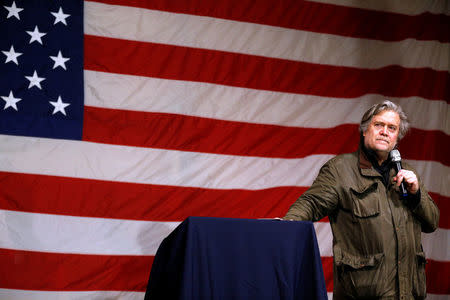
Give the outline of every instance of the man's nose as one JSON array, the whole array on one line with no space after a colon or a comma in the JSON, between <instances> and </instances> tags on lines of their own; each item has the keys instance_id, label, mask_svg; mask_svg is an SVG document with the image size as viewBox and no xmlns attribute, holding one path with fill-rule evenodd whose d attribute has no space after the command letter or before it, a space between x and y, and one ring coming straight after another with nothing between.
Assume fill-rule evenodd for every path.
<instances>
[{"instance_id":1,"label":"man's nose","mask_svg":"<svg viewBox=\"0 0 450 300\"><path fill-rule=\"evenodd\" d=\"M388 129L386 125L381 129L381 133L384 135L388 135Z\"/></svg>"}]
</instances>

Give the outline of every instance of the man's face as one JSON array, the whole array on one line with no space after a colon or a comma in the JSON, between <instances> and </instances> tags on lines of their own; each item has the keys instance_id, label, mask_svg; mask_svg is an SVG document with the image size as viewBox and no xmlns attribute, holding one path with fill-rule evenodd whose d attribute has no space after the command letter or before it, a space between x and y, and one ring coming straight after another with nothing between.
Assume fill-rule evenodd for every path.
<instances>
[{"instance_id":1,"label":"man's face","mask_svg":"<svg viewBox=\"0 0 450 300\"><path fill-rule=\"evenodd\" d=\"M394 148L397 142L399 131L400 120L399 116L396 112L390 111L383 111L373 117L367 129L363 134L365 147L372 150L376 152L380 158L385 158L388 153Z\"/></svg>"}]
</instances>

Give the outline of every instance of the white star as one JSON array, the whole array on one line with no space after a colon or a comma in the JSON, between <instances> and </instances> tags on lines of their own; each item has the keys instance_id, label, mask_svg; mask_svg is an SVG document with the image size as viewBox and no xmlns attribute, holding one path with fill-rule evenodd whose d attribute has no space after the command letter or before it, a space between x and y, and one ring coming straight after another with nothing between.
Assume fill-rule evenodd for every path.
<instances>
[{"instance_id":1,"label":"white star","mask_svg":"<svg viewBox=\"0 0 450 300\"><path fill-rule=\"evenodd\" d=\"M40 89L42 89L40 83L42 81L46 79L38 77L37 73L38 72L34 71L33 76L25 76L30 82L28 89L29 87L29 89L34 86L36 86Z\"/></svg>"},{"instance_id":2,"label":"white star","mask_svg":"<svg viewBox=\"0 0 450 300\"><path fill-rule=\"evenodd\" d=\"M8 97L4 96L1 96L2 99L6 101L6 103L4 107L4 110L8 108L8 107L12 107L13 108L17 111L18 110L16 104L18 102L22 100L23 99L18 98L14 98L12 91L11 90Z\"/></svg>"},{"instance_id":3,"label":"white star","mask_svg":"<svg viewBox=\"0 0 450 300\"><path fill-rule=\"evenodd\" d=\"M29 41L30 45L33 41L38 41L41 45L42 43L41 37L42 37L48 33L43 33L39 32L38 27L39 26L35 26L35 27L34 31L25 31L31 36L30 43Z\"/></svg>"},{"instance_id":4,"label":"white star","mask_svg":"<svg viewBox=\"0 0 450 300\"><path fill-rule=\"evenodd\" d=\"M53 68L54 69L59 66L66 70L65 62L66 62L71 59L69 58L64 58L61 53L61 51L59 51L57 56L50 56L51 59L55 62Z\"/></svg>"},{"instance_id":5,"label":"white star","mask_svg":"<svg viewBox=\"0 0 450 300\"><path fill-rule=\"evenodd\" d=\"M58 12L57 13L53 12L50 13L54 16L55 16L55 20L54 25L58 23L59 22L64 23L62 24L67 25L66 20L66 18L70 16L69 14L64 14L61 7L60 7Z\"/></svg>"},{"instance_id":6,"label":"white star","mask_svg":"<svg viewBox=\"0 0 450 300\"><path fill-rule=\"evenodd\" d=\"M23 54L21 53L15 52L14 48L12 45L9 51L2 51L7 57L5 63L7 63L11 61L18 65L17 57L18 57Z\"/></svg>"},{"instance_id":7,"label":"white star","mask_svg":"<svg viewBox=\"0 0 450 300\"><path fill-rule=\"evenodd\" d=\"M10 7L4 6L8 11L8 15L7 18L9 18L13 16L20 20L19 12L20 12L24 9L20 8L17 8L14 0L12 4Z\"/></svg>"},{"instance_id":8,"label":"white star","mask_svg":"<svg viewBox=\"0 0 450 300\"><path fill-rule=\"evenodd\" d=\"M66 103L62 102L61 96L59 96L56 102L50 101L49 100L50 104L54 106L54 109L52 114L54 114L58 112L60 112L65 115L66 115L65 108L66 107L70 105L70 103Z\"/></svg>"}]
</instances>

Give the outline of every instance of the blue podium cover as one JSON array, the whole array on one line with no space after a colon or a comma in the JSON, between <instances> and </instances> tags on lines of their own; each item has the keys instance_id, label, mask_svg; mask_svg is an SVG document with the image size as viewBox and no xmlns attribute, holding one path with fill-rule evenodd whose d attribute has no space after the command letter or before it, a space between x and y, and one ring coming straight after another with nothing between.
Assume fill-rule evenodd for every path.
<instances>
[{"instance_id":1,"label":"blue podium cover","mask_svg":"<svg viewBox=\"0 0 450 300\"><path fill-rule=\"evenodd\" d=\"M320 256L314 228L312 222L196 217L189 217L176 228L161 244L156 254L152 267L145 296L145 300L174 299L192 300L207 299L221 299L225 300L236 299L293 299L327 299L327 295Z\"/></svg>"}]
</instances>

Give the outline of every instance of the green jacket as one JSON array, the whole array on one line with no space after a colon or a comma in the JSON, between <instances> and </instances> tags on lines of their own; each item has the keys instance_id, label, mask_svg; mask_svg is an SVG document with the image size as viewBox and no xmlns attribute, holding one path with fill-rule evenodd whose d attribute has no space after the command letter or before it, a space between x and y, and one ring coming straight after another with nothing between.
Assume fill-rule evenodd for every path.
<instances>
[{"instance_id":1,"label":"green jacket","mask_svg":"<svg viewBox=\"0 0 450 300\"><path fill-rule=\"evenodd\" d=\"M426 261L421 242L421 232L431 233L437 228L439 219L439 210L420 181L420 201L414 207L400 199L397 188L392 180L396 171L391 169L391 181L386 187L383 183L380 173L375 170L361 150L354 153L339 155L327 162L321 169L318 176L311 187L291 206L284 219L317 221L328 215L333 235L334 277L333 299L424 299L426 294L425 265ZM403 168L417 173L408 165L404 163Z\"/></svg>"}]
</instances>

